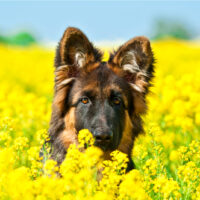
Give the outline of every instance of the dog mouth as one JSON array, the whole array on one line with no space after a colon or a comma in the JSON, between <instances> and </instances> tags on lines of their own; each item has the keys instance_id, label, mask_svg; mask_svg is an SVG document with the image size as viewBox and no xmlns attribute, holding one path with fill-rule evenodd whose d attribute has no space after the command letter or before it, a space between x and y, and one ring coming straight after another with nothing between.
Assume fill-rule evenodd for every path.
<instances>
[{"instance_id":1,"label":"dog mouth","mask_svg":"<svg viewBox=\"0 0 200 200\"><path fill-rule=\"evenodd\" d=\"M94 144L97 148L98 147L104 151L111 150L112 149L112 145L110 141L104 141L96 140Z\"/></svg>"}]
</instances>

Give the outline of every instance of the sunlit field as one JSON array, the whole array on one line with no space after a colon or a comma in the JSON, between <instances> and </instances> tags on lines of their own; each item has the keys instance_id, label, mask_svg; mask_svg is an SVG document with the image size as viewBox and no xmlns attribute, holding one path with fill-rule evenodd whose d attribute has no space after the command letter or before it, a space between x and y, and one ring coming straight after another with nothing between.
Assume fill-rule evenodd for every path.
<instances>
[{"instance_id":1,"label":"sunlit field","mask_svg":"<svg viewBox=\"0 0 200 200\"><path fill-rule=\"evenodd\" d=\"M127 159L125 155L116 151L112 153L112 160L101 162L102 151L92 146L93 139L87 130L81 130L79 139L81 147L86 142L88 147L84 153L80 152L76 146L71 146L65 160L59 169L54 161L48 159L49 146L44 144L44 140L48 140L47 134L51 112L51 104L53 96L54 72L53 64L54 60L54 50L49 50L45 48L34 46L25 48L0 46L0 156L0 199L7 200L30 200L34 199L41 200L48 199L75 200L93 199L104 200L117 199L121 200L174 199L200 199L200 45L193 42L171 41L154 42L152 46L156 60L156 71L151 92L148 96L148 112L144 119L145 134L140 135L136 140L132 155L136 168L125 175ZM38 156L42 146L45 153L42 159ZM103 170L103 176L100 181L98 170Z\"/></svg>"}]
</instances>

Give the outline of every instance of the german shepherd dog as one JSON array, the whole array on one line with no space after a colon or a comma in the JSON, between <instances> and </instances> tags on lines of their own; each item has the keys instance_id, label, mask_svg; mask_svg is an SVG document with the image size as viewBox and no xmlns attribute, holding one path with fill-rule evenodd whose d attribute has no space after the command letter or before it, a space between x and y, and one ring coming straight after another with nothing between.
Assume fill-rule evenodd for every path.
<instances>
[{"instance_id":1,"label":"german shepherd dog","mask_svg":"<svg viewBox=\"0 0 200 200\"><path fill-rule=\"evenodd\" d=\"M145 113L146 107L145 97L148 91L154 70L154 59L149 40L145 37L136 37L130 40L123 45L115 52L111 54L108 62L102 62L102 53L97 49L93 45L88 39L83 32L76 28L68 27L65 32L59 43L56 53L55 62L55 89L49 133L51 146L51 157L60 164L64 159L69 145L73 143L78 144L77 135L80 129L89 129L95 139L95 145L99 147L103 150L105 159L109 159L109 153L116 149L128 155L129 161L127 171L133 169L134 165L131 157L131 153L135 139L139 133L143 132L141 115Z\"/></svg>"}]
</instances>

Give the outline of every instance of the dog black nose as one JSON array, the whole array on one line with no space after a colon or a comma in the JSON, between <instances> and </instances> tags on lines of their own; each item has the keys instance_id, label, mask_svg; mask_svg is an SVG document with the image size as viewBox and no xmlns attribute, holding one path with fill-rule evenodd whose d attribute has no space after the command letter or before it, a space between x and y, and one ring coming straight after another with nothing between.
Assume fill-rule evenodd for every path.
<instances>
[{"instance_id":1,"label":"dog black nose","mask_svg":"<svg viewBox=\"0 0 200 200\"><path fill-rule=\"evenodd\" d=\"M110 142L113 136L112 132L108 131L94 131L94 136L97 143L108 142Z\"/></svg>"}]
</instances>

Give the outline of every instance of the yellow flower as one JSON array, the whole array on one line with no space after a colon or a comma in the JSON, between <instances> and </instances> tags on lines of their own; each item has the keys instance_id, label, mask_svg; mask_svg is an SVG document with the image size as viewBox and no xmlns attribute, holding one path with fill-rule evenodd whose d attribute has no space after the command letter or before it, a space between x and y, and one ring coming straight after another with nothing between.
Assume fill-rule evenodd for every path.
<instances>
[{"instance_id":1,"label":"yellow flower","mask_svg":"<svg viewBox=\"0 0 200 200\"><path fill-rule=\"evenodd\" d=\"M133 170L126 174L125 170L127 166L127 156L118 151L112 152L110 160L102 161L102 151L93 145L94 141L91 133L87 130L79 131L79 145L72 145L67 151L66 158L58 169L55 161L49 159L50 155L50 146L43 141L48 141L48 132L51 109L54 79L53 66L55 51L36 46L23 48L0 45L1 64L0 77L0 183L0 199L21 199L28 200L59 199L64 200L68 199L95 200L114 199L118 200L127 199L191 199L200 200L200 142L199 138L200 122L200 46L197 42L187 41L166 40L151 42L157 63L151 92L147 95L148 109L147 115L143 117L145 134L141 134L135 141L132 156L137 169ZM110 48L104 47L104 54L103 61L108 61ZM43 148L43 158L38 155Z\"/></svg>"},{"instance_id":2,"label":"yellow flower","mask_svg":"<svg viewBox=\"0 0 200 200\"><path fill-rule=\"evenodd\" d=\"M48 160L45 162L44 169L44 173L47 175L55 176L56 174L59 170L58 165L57 167L57 162L53 160Z\"/></svg>"},{"instance_id":3,"label":"yellow flower","mask_svg":"<svg viewBox=\"0 0 200 200\"><path fill-rule=\"evenodd\" d=\"M92 133L90 133L88 129L83 129L79 131L78 138L79 143L80 147L90 146L94 144L94 139Z\"/></svg>"},{"instance_id":4,"label":"yellow flower","mask_svg":"<svg viewBox=\"0 0 200 200\"><path fill-rule=\"evenodd\" d=\"M0 146L3 146L8 147L10 144L12 139L10 135L9 136L9 132L5 131L0 131Z\"/></svg>"},{"instance_id":5,"label":"yellow flower","mask_svg":"<svg viewBox=\"0 0 200 200\"><path fill-rule=\"evenodd\" d=\"M24 137L19 137L17 138L16 138L13 145L13 149L16 151L21 151L28 147L28 142L29 142L28 138Z\"/></svg>"},{"instance_id":6,"label":"yellow flower","mask_svg":"<svg viewBox=\"0 0 200 200\"><path fill-rule=\"evenodd\" d=\"M103 55L102 62L107 62L109 59L110 54L109 54L108 50L105 50Z\"/></svg>"},{"instance_id":7,"label":"yellow flower","mask_svg":"<svg viewBox=\"0 0 200 200\"><path fill-rule=\"evenodd\" d=\"M47 133L46 129L42 129L36 132L36 138L40 145L43 145L45 141L49 141L48 131Z\"/></svg>"},{"instance_id":8,"label":"yellow flower","mask_svg":"<svg viewBox=\"0 0 200 200\"><path fill-rule=\"evenodd\" d=\"M149 158L146 162L144 167L143 168L145 174L152 176L156 175L157 169L157 164L156 160L150 159Z\"/></svg>"},{"instance_id":9,"label":"yellow flower","mask_svg":"<svg viewBox=\"0 0 200 200\"><path fill-rule=\"evenodd\" d=\"M167 199L174 197L176 199L180 198L181 194L179 192L180 187L179 187L178 183L171 178L172 179L169 179L163 175L162 175L158 177L154 180L154 185L153 189L155 193L162 193L160 194L164 197L163 198L167 200Z\"/></svg>"},{"instance_id":10,"label":"yellow flower","mask_svg":"<svg viewBox=\"0 0 200 200\"><path fill-rule=\"evenodd\" d=\"M12 170L14 166L13 166L15 162L15 160L14 153L12 148L3 148L5 149L1 149L0 152L0 172L1 176L6 173Z\"/></svg>"},{"instance_id":11,"label":"yellow flower","mask_svg":"<svg viewBox=\"0 0 200 200\"><path fill-rule=\"evenodd\" d=\"M171 157L169 157L171 161L175 161L175 162L179 160L179 154L176 150L172 150L174 151L171 151L170 156Z\"/></svg>"},{"instance_id":12,"label":"yellow flower","mask_svg":"<svg viewBox=\"0 0 200 200\"><path fill-rule=\"evenodd\" d=\"M151 199L148 195L145 190L144 180L142 177L142 176L138 170L132 170L131 172L126 175L124 180L123 181L120 185L119 192L119 199L122 200L127 200L131 199L136 200L146 200Z\"/></svg>"}]
</instances>

